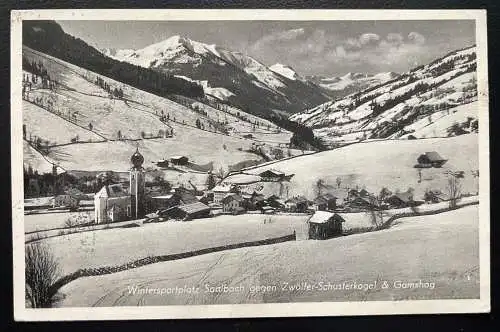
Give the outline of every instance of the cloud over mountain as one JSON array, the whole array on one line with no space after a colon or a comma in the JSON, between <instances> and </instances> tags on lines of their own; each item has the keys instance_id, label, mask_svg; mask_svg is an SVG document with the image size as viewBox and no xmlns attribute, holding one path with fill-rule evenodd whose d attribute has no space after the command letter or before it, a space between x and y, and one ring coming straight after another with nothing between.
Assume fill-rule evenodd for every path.
<instances>
[{"instance_id":1,"label":"cloud over mountain","mask_svg":"<svg viewBox=\"0 0 500 332\"><path fill-rule=\"evenodd\" d=\"M250 46L250 50L264 53L270 58L280 55L283 62L302 68L307 67L313 72L318 71L326 66L339 67L340 63L347 71L354 71L358 68L368 68L379 67L381 71L387 69L411 68L420 64L420 59L427 53L426 36L416 31L405 33L394 31L384 35L371 31L367 31L351 36L340 36L332 32L328 32L323 29L302 27L281 31L275 31L260 38Z\"/></svg>"}]
</instances>

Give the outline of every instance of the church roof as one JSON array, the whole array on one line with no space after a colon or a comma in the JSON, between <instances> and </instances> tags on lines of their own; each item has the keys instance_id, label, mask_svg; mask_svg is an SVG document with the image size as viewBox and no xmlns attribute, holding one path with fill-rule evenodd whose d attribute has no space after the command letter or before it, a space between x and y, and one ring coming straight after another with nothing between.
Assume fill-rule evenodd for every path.
<instances>
[{"instance_id":1,"label":"church roof","mask_svg":"<svg viewBox=\"0 0 500 332\"><path fill-rule=\"evenodd\" d=\"M226 186L218 185L211 190L214 192L229 192L231 191L231 187L230 186Z\"/></svg>"},{"instance_id":2,"label":"church roof","mask_svg":"<svg viewBox=\"0 0 500 332\"><path fill-rule=\"evenodd\" d=\"M114 185L110 185L106 186L108 194L108 197L117 197L128 196L128 195L123 189L122 185L120 184L112 184Z\"/></svg>"},{"instance_id":3,"label":"church roof","mask_svg":"<svg viewBox=\"0 0 500 332\"><path fill-rule=\"evenodd\" d=\"M112 185L107 185L103 186L99 192L95 195L96 199L98 197L109 197L107 198L116 197L124 197L128 196L128 193L126 193L121 184L110 184Z\"/></svg>"}]
</instances>

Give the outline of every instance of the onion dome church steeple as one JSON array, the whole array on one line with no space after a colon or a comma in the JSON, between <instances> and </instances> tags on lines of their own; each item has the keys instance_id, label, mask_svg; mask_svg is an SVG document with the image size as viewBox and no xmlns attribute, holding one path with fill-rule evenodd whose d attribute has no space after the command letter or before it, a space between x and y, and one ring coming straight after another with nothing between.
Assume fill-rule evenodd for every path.
<instances>
[{"instance_id":1,"label":"onion dome church steeple","mask_svg":"<svg viewBox=\"0 0 500 332\"><path fill-rule=\"evenodd\" d=\"M130 184L129 188L131 205L130 206L130 215L132 219L139 219L143 217L145 213L144 203L145 193L145 171L142 166L144 162L144 158L137 148L136 152L132 155L130 159L133 166L130 170L129 174L130 176Z\"/></svg>"},{"instance_id":2,"label":"onion dome church steeple","mask_svg":"<svg viewBox=\"0 0 500 332\"><path fill-rule=\"evenodd\" d=\"M140 152L139 153L138 146L136 152L132 155L130 160L133 165L135 169L141 169L144 161L144 158Z\"/></svg>"}]
</instances>

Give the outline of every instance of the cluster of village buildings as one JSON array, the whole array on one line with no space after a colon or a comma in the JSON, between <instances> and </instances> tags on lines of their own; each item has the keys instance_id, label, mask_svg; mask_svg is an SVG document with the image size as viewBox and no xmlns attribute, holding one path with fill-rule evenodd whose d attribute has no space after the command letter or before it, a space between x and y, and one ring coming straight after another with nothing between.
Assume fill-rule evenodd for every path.
<instances>
[{"instance_id":1,"label":"cluster of village buildings","mask_svg":"<svg viewBox=\"0 0 500 332\"><path fill-rule=\"evenodd\" d=\"M272 214L281 212L290 213L308 213L313 216L309 219L311 238L327 237L341 229L342 217L336 213L347 212L368 211L416 206L425 202L415 200L412 191L392 193L385 188L377 195L363 189L323 185L313 200L300 195L284 198L274 194L267 196L255 190L251 191L237 184L221 183L212 188L200 191L193 184L190 189L182 186L173 187L167 192L146 190L145 181L145 170L141 167L144 159L138 150L131 158L133 166L130 171L129 183L106 183L94 196L95 223L104 223L140 219L152 222L164 220L188 220L208 217L223 214L235 214L251 213ZM294 175L272 169L268 169L258 174L261 182L289 182ZM431 167L440 167L444 160L435 153L428 153L419 157L418 163L436 163ZM429 191L424 199L433 203L445 200L442 193L438 191ZM170 162L176 164L186 164L187 158L176 157ZM329 225L324 228L321 224Z\"/></svg>"},{"instance_id":2,"label":"cluster of village buildings","mask_svg":"<svg viewBox=\"0 0 500 332\"><path fill-rule=\"evenodd\" d=\"M300 195L295 196L285 199L275 194L267 196L256 191L248 192L233 184L219 184L213 188L198 192L195 188L187 188L180 186L174 187L167 193L159 193L155 195L147 195L141 200L144 205L144 215L138 217L186 220L208 217L221 214L233 214L254 213L273 214L278 212L301 213L313 213L317 211L344 212L364 211L377 209L400 208L418 205L424 202L415 200L411 191L394 193L386 192L383 198L364 189L359 190L355 188L351 189L325 186L320 194L312 200ZM128 220L132 217L130 196L126 189L120 184L109 184L104 186L95 196L96 223ZM263 182L290 180L291 175L274 170L268 170L259 174ZM436 202L443 200L440 192L435 192L433 197L427 198L431 201Z\"/></svg>"},{"instance_id":3,"label":"cluster of village buildings","mask_svg":"<svg viewBox=\"0 0 500 332\"><path fill-rule=\"evenodd\" d=\"M235 184L219 184L212 188L200 191L193 185L189 188L177 186L167 192L149 192L145 186L145 174L142 166L143 158L138 151L131 157L134 165L130 171L130 183L106 183L94 196L95 223L115 222L142 218L187 220L223 214L232 214L255 213L272 214L281 212L296 213L314 213L318 211L341 212L352 212L409 207L421 204L425 201L435 203L446 199L441 191L427 191L423 201L416 200L411 190L393 193L386 189L377 194L371 193L363 189L324 185L313 200L300 195L283 198L276 194L265 195L257 190L248 191L248 189ZM268 169L258 174L261 182L275 182L284 183L289 182L294 175L272 169ZM434 152L427 152L418 158L419 165L433 165L430 167L439 167L447 161ZM53 205L65 205L70 208L78 204L78 198L73 194L55 196ZM171 158L170 163L178 165L187 164L187 157L180 156Z\"/></svg>"}]
</instances>

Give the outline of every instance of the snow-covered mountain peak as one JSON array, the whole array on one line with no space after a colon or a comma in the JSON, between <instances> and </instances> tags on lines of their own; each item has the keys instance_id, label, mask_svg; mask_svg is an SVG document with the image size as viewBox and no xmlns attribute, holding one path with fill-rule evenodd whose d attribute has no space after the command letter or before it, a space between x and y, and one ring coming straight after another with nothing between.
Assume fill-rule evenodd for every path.
<instances>
[{"instance_id":1,"label":"snow-covered mountain peak","mask_svg":"<svg viewBox=\"0 0 500 332\"><path fill-rule=\"evenodd\" d=\"M155 67L169 61L175 61L179 63L200 63L202 57L211 55L219 57L220 55L215 44L210 45L195 41L177 34L162 41L150 45L144 48L136 50L103 50L104 54L119 60L128 62L143 67Z\"/></svg>"},{"instance_id":2,"label":"snow-covered mountain peak","mask_svg":"<svg viewBox=\"0 0 500 332\"><path fill-rule=\"evenodd\" d=\"M213 89L225 92L221 94L216 94L224 100L230 98L246 105L253 105L259 109L266 110L260 112L267 114L269 109L290 112L294 112L320 104L328 100L328 96L323 89L302 78L291 68L285 65L276 65L271 68L243 52L235 52L218 46L197 41L182 36L176 35L167 39L138 50L114 57L118 60L131 63L135 65L175 75L180 78L184 77L197 82L203 86L205 93L214 96Z\"/></svg>"},{"instance_id":3,"label":"snow-covered mountain peak","mask_svg":"<svg viewBox=\"0 0 500 332\"><path fill-rule=\"evenodd\" d=\"M400 75L394 72L382 72L374 75L373 74L373 78L375 78L381 81L387 81L398 77Z\"/></svg>"},{"instance_id":4,"label":"snow-covered mountain peak","mask_svg":"<svg viewBox=\"0 0 500 332\"><path fill-rule=\"evenodd\" d=\"M354 80L358 79L367 78L368 76L368 74L362 73L358 73L348 72L348 73L341 77L339 78L342 80Z\"/></svg>"},{"instance_id":5,"label":"snow-covered mountain peak","mask_svg":"<svg viewBox=\"0 0 500 332\"><path fill-rule=\"evenodd\" d=\"M142 49L137 51L137 53L147 54L154 55L162 57L169 52L182 50L185 49L201 55L208 53L212 53L218 56L215 45L209 45L199 42L177 35L175 35L165 40L148 46Z\"/></svg>"},{"instance_id":6,"label":"snow-covered mountain peak","mask_svg":"<svg viewBox=\"0 0 500 332\"><path fill-rule=\"evenodd\" d=\"M110 48L106 48L104 49L100 49L101 53L114 59L116 59L120 60L124 58L129 56L135 52L135 50L131 49L120 49Z\"/></svg>"}]
</instances>

